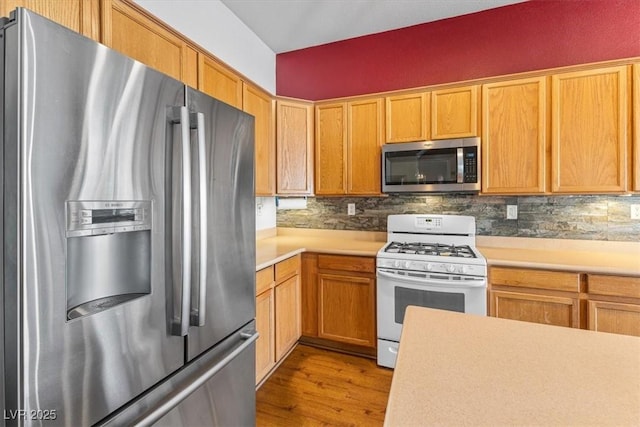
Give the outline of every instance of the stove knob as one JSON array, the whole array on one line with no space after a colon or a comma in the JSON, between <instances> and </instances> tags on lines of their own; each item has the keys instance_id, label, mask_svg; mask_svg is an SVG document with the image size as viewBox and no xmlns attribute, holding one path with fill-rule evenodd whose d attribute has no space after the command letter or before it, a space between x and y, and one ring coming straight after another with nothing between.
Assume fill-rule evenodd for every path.
<instances>
[{"instance_id":1,"label":"stove knob","mask_svg":"<svg viewBox=\"0 0 640 427\"><path fill-rule=\"evenodd\" d=\"M447 271L451 273L455 272L455 266L453 265L447 265L446 268Z\"/></svg>"},{"instance_id":2,"label":"stove knob","mask_svg":"<svg viewBox=\"0 0 640 427\"><path fill-rule=\"evenodd\" d=\"M400 261L397 261L397 260L393 262L393 266L396 268L399 268L400 266Z\"/></svg>"},{"instance_id":3,"label":"stove knob","mask_svg":"<svg viewBox=\"0 0 640 427\"><path fill-rule=\"evenodd\" d=\"M412 264L408 261L407 261L405 262L404 263L404 268L409 269L411 265Z\"/></svg>"},{"instance_id":4,"label":"stove knob","mask_svg":"<svg viewBox=\"0 0 640 427\"><path fill-rule=\"evenodd\" d=\"M459 273L463 274L467 272L467 266L460 266L458 270L459 272Z\"/></svg>"},{"instance_id":5,"label":"stove knob","mask_svg":"<svg viewBox=\"0 0 640 427\"><path fill-rule=\"evenodd\" d=\"M424 268L424 269L428 271L432 271L433 269L433 268L432 264L428 263L422 267Z\"/></svg>"}]
</instances>

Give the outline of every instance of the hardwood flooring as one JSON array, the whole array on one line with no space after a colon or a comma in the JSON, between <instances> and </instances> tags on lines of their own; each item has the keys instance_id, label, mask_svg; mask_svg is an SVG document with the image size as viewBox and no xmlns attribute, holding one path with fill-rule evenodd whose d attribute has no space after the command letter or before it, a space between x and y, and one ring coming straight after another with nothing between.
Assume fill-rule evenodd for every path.
<instances>
[{"instance_id":1,"label":"hardwood flooring","mask_svg":"<svg viewBox=\"0 0 640 427\"><path fill-rule=\"evenodd\" d=\"M310 426L320 425L343 426L381 426L383 423L393 370L377 367L375 360L339 353L299 344L257 392L257 426Z\"/></svg>"}]
</instances>

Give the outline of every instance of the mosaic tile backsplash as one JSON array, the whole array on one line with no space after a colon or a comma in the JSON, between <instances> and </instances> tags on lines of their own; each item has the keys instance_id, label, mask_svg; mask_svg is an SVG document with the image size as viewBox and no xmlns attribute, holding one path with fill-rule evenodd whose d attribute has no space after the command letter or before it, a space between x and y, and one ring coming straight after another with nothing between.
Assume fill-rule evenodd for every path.
<instances>
[{"instance_id":1,"label":"mosaic tile backsplash","mask_svg":"<svg viewBox=\"0 0 640 427\"><path fill-rule=\"evenodd\" d=\"M308 198L306 210L277 210L276 225L282 227L373 231L386 231L387 216L391 214L453 214L475 216L477 235L619 241L640 241L640 220L631 220L630 215L631 204L640 204L640 196L540 196L506 197L466 195L393 195L388 197L370 198ZM507 205L518 205L518 220L506 220ZM347 203L356 203L356 216L347 215Z\"/></svg>"}]
</instances>

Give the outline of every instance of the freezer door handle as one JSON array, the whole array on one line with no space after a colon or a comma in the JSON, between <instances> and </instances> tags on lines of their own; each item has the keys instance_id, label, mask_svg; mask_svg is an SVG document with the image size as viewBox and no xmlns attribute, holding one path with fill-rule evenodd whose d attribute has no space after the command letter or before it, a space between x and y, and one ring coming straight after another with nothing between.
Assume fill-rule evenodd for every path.
<instances>
[{"instance_id":1,"label":"freezer door handle","mask_svg":"<svg viewBox=\"0 0 640 427\"><path fill-rule=\"evenodd\" d=\"M252 344L256 341L259 336L258 331L252 330L250 331L241 331L240 336L244 341L219 362L206 371L194 381L177 390L163 402L145 414L134 423L135 427L150 426L156 422L184 400L235 359L241 353Z\"/></svg>"},{"instance_id":2,"label":"freezer door handle","mask_svg":"<svg viewBox=\"0 0 640 427\"><path fill-rule=\"evenodd\" d=\"M172 331L172 335L182 336L186 336L188 332L190 316L191 296L191 248L192 244L191 227L191 220L192 216L191 207L192 203L191 196L191 170L190 147L190 128L189 113L186 107L174 107L174 123L179 122L180 126L181 144L180 148L181 156L182 175L181 179L182 193L182 203L181 208L182 212L181 249L182 253L181 268L180 299L178 304L174 304L174 311L177 307L179 311L179 317L174 313L174 319Z\"/></svg>"},{"instance_id":3,"label":"freezer door handle","mask_svg":"<svg viewBox=\"0 0 640 427\"><path fill-rule=\"evenodd\" d=\"M199 291L197 307L194 307L191 314L191 326L205 326L206 281L207 277L207 200L206 173L207 175L205 149L205 139L204 113L191 113L192 120L196 123L199 180L199 263L199 278L198 283Z\"/></svg>"}]
</instances>

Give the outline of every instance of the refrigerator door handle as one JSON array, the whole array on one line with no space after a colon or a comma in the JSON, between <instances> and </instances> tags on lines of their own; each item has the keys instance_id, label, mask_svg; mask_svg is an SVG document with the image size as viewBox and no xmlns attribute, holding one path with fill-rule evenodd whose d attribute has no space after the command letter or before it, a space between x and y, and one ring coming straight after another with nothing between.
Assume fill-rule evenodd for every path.
<instances>
[{"instance_id":1,"label":"refrigerator door handle","mask_svg":"<svg viewBox=\"0 0 640 427\"><path fill-rule=\"evenodd\" d=\"M190 130L189 113L187 107L182 106L174 108L174 115L180 124L181 145L182 181L182 240L181 245L182 254L181 291L179 308L179 320L174 321L172 334L179 336L186 336L188 332L190 315L191 295L191 248L192 244L191 227L191 203L191 170L190 147ZM174 312L174 320L178 316Z\"/></svg>"},{"instance_id":2,"label":"refrigerator door handle","mask_svg":"<svg viewBox=\"0 0 640 427\"><path fill-rule=\"evenodd\" d=\"M235 359L241 353L248 347L256 341L259 336L257 331L253 330L251 331L241 331L240 337L245 341L232 351L219 362L210 368L194 381L178 389L160 404L139 418L133 425L137 427L151 426L184 400Z\"/></svg>"},{"instance_id":3,"label":"refrigerator door handle","mask_svg":"<svg viewBox=\"0 0 640 427\"><path fill-rule=\"evenodd\" d=\"M200 224L199 231L199 279L198 283L199 291L198 307L193 309L191 317L191 326L205 326L205 311L207 276L207 201L206 172L205 143L206 139L205 134L204 117L204 113L196 113L191 115L195 117L197 134L199 181L199 220Z\"/></svg>"}]
</instances>

